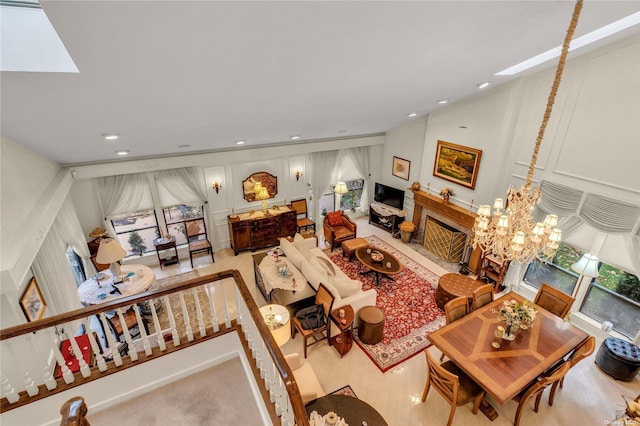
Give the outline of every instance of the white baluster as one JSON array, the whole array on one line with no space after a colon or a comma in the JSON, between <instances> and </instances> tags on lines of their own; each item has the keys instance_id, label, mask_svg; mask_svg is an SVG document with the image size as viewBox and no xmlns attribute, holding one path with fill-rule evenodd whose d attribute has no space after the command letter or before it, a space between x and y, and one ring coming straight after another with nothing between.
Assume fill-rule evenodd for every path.
<instances>
[{"instance_id":1,"label":"white baluster","mask_svg":"<svg viewBox=\"0 0 640 426\"><path fill-rule=\"evenodd\" d=\"M205 337L206 335L205 325L204 324L202 311L198 295L198 288L193 288L192 291L193 294L196 311L199 329L200 333L200 337Z\"/></svg>"},{"instance_id":2,"label":"white baluster","mask_svg":"<svg viewBox=\"0 0 640 426\"><path fill-rule=\"evenodd\" d=\"M229 309L226 297L225 286L225 284L226 280L221 280L219 284L221 288L221 296L223 303L225 324L227 328L231 328L231 321Z\"/></svg>"},{"instance_id":3,"label":"white baluster","mask_svg":"<svg viewBox=\"0 0 640 426\"><path fill-rule=\"evenodd\" d=\"M19 395L11 384L3 371L0 372L2 379L1 381L2 385L2 395L7 398L9 403L16 403L19 399Z\"/></svg>"},{"instance_id":4,"label":"white baluster","mask_svg":"<svg viewBox=\"0 0 640 426\"><path fill-rule=\"evenodd\" d=\"M166 307L169 320L170 327L172 335L173 341L174 346L180 346L180 339L179 335L177 331L175 320L172 310L169 297L165 295L164 299Z\"/></svg>"},{"instance_id":5,"label":"white baluster","mask_svg":"<svg viewBox=\"0 0 640 426\"><path fill-rule=\"evenodd\" d=\"M49 364L45 361L46 362L42 362L42 357L37 356L41 353L36 348L31 338L32 334L25 336L28 342L30 348L30 352L39 358L38 361L42 363L41 373L42 373L43 381L48 390L52 390L57 387L57 383L54 377ZM51 336L52 329L45 329L41 335Z\"/></svg>"},{"instance_id":6,"label":"white baluster","mask_svg":"<svg viewBox=\"0 0 640 426\"><path fill-rule=\"evenodd\" d=\"M161 328L154 303L149 303L149 307L151 308L152 318L156 332L156 338L161 351L166 351L166 344L163 337Z\"/></svg>"},{"instance_id":7,"label":"white baluster","mask_svg":"<svg viewBox=\"0 0 640 426\"><path fill-rule=\"evenodd\" d=\"M152 350L146 330L143 323L143 320L140 313L139 307L135 307L138 309L134 309L135 314L139 329L141 338L143 342L143 346L146 354L148 356L152 354ZM149 301L149 306L154 305L153 301ZM130 351L136 349L134 348L130 348ZM136 351L136 359L137 357L137 349Z\"/></svg>"},{"instance_id":8,"label":"white baluster","mask_svg":"<svg viewBox=\"0 0 640 426\"><path fill-rule=\"evenodd\" d=\"M63 380L68 384L72 383L74 380L74 375L68 367L61 352L59 347L60 343L60 340L64 340L65 333L60 333L60 337L52 336L51 339L52 345L52 350L55 358L59 366L60 366Z\"/></svg>"},{"instance_id":9,"label":"white baluster","mask_svg":"<svg viewBox=\"0 0 640 426\"><path fill-rule=\"evenodd\" d=\"M215 305L215 287L212 285L206 285L205 288L209 301L212 321L214 333L219 331L219 327Z\"/></svg>"},{"instance_id":10,"label":"white baluster","mask_svg":"<svg viewBox=\"0 0 640 426\"><path fill-rule=\"evenodd\" d=\"M184 292L180 292L179 295L183 316L183 320L185 325L187 336L187 340L191 342L194 338L193 333L190 322L190 317L189 317L184 298Z\"/></svg>"},{"instance_id":11,"label":"white baluster","mask_svg":"<svg viewBox=\"0 0 640 426\"><path fill-rule=\"evenodd\" d=\"M111 355L115 365L118 366L122 365L122 359L120 354L118 350L119 342L116 342L112 333L104 312L99 313L99 317L103 325L103 329L105 330L105 337L108 343L108 346L111 350Z\"/></svg>"},{"instance_id":12,"label":"white baluster","mask_svg":"<svg viewBox=\"0 0 640 426\"><path fill-rule=\"evenodd\" d=\"M101 372L107 369L106 363L103 356L99 345L96 339L94 334L91 330L89 326L89 321L86 317L82 321L82 323L87 331L87 332L94 356L96 357L98 367Z\"/></svg>"},{"instance_id":13,"label":"white baluster","mask_svg":"<svg viewBox=\"0 0 640 426\"><path fill-rule=\"evenodd\" d=\"M83 377L89 377L91 373L90 368L82 356L82 352L74 336L69 336L69 340L72 348L73 348L73 355L78 362L80 367L80 371Z\"/></svg>"},{"instance_id":14,"label":"white baluster","mask_svg":"<svg viewBox=\"0 0 640 426\"><path fill-rule=\"evenodd\" d=\"M29 396L34 396L38 394L38 387L33 381L29 372L22 364L21 359L16 355L11 341L7 341L6 346L10 355L13 360L13 364L17 371L22 371L22 378L24 385L24 387L27 392ZM71 381L73 381L73 375L70 376L72 377ZM8 364L11 365L11 363Z\"/></svg>"},{"instance_id":15,"label":"white baluster","mask_svg":"<svg viewBox=\"0 0 640 426\"><path fill-rule=\"evenodd\" d=\"M135 349L128 326L126 325L126 321L122 312L122 308L117 308L116 313L118 316L122 328L126 343L128 347L128 354L130 359L134 361L138 359L137 351ZM138 323L139 329L145 328ZM137 307L137 305L133 305L134 312Z\"/></svg>"}]
</instances>

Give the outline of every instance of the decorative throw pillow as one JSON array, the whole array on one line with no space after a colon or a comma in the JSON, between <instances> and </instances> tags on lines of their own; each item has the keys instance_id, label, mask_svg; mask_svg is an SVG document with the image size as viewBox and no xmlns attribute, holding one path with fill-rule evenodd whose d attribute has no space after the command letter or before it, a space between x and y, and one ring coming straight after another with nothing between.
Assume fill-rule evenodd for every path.
<instances>
[{"instance_id":1,"label":"decorative throw pillow","mask_svg":"<svg viewBox=\"0 0 640 426\"><path fill-rule=\"evenodd\" d=\"M289 261L299 270L301 264L305 259L304 255L290 242L285 238L281 238L280 243L280 247L283 252Z\"/></svg>"},{"instance_id":2,"label":"decorative throw pillow","mask_svg":"<svg viewBox=\"0 0 640 426\"><path fill-rule=\"evenodd\" d=\"M336 274L333 264L329 260L325 258L320 256L316 256L316 258L319 262L319 263L329 276L335 276Z\"/></svg>"},{"instance_id":3,"label":"decorative throw pillow","mask_svg":"<svg viewBox=\"0 0 640 426\"><path fill-rule=\"evenodd\" d=\"M337 290L341 298L345 298L350 296L356 294L361 291L362 286L361 282L357 280L353 280L346 277L341 277L336 276L330 277L333 285Z\"/></svg>"},{"instance_id":4,"label":"decorative throw pillow","mask_svg":"<svg viewBox=\"0 0 640 426\"><path fill-rule=\"evenodd\" d=\"M340 226L343 224L342 217L342 213L339 211L333 211L335 212L330 212L327 214L327 218L330 226L334 227L335 226Z\"/></svg>"}]
</instances>

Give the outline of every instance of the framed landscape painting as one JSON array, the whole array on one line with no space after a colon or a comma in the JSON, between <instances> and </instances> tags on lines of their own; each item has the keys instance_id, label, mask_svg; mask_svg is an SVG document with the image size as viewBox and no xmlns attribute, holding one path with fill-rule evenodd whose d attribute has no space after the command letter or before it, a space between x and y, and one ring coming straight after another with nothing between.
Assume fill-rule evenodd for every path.
<instances>
[{"instance_id":1,"label":"framed landscape painting","mask_svg":"<svg viewBox=\"0 0 640 426\"><path fill-rule=\"evenodd\" d=\"M474 189L476 182L480 161L482 154L482 150L475 149L439 140L438 139L437 145L433 175L449 181L469 188Z\"/></svg>"},{"instance_id":2,"label":"framed landscape painting","mask_svg":"<svg viewBox=\"0 0 640 426\"><path fill-rule=\"evenodd\" d=\"M29 322L43 318L46 304L37 283L35 277L32 277L23 294L19 302L22 309Z\"/></svg>"},{"instance_id":3,"label":"framed landscape painting","mask_svg":"<svg viewBox=\"0 0 640 426\"><path fill-rule=\"evenodd\" d=\"M410 170L410 161L394 156L393 158L392 175L401 178L405 180L409 180Z\"/></svg>"}]
</instances>

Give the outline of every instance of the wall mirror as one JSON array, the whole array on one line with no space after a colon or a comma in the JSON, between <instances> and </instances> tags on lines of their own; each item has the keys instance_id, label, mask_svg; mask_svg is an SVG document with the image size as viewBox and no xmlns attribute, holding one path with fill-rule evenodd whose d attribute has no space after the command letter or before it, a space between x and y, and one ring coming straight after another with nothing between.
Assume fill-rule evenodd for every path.
<instances>
[{"instance_id":1,"label":"wall mirror","mask_svg":"<svg viewBox=\"0 0 640 426\"><path fill-rule=\"evenodd\" d=\"M243 191L244 197L248 202L268 199L273 198L277 195L277 177L267 172L258 172L251 175L243 181Z\"/></svg>"}]
</instances>

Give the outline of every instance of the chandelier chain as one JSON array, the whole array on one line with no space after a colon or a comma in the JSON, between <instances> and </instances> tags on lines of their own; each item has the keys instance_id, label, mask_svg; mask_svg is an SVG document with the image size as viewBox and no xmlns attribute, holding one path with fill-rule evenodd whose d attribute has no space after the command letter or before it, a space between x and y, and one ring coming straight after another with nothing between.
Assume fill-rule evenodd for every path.
<instances>
[{"instance_id":1,"label":"chandelier chain","mask_svg":"<svg viewBox=\"0 0 640 426\"><path fill-rule=\"evenodd\" d=\"M529 190L532 181L539 151L553 107L563 72L571 41L575 32L578 22L583 3L583 0L577 0L570 23L562 47L562 49L551 90L547 102L546 108L538 134L526 180L524 187Z\"/></svg>"}]
</instances>

